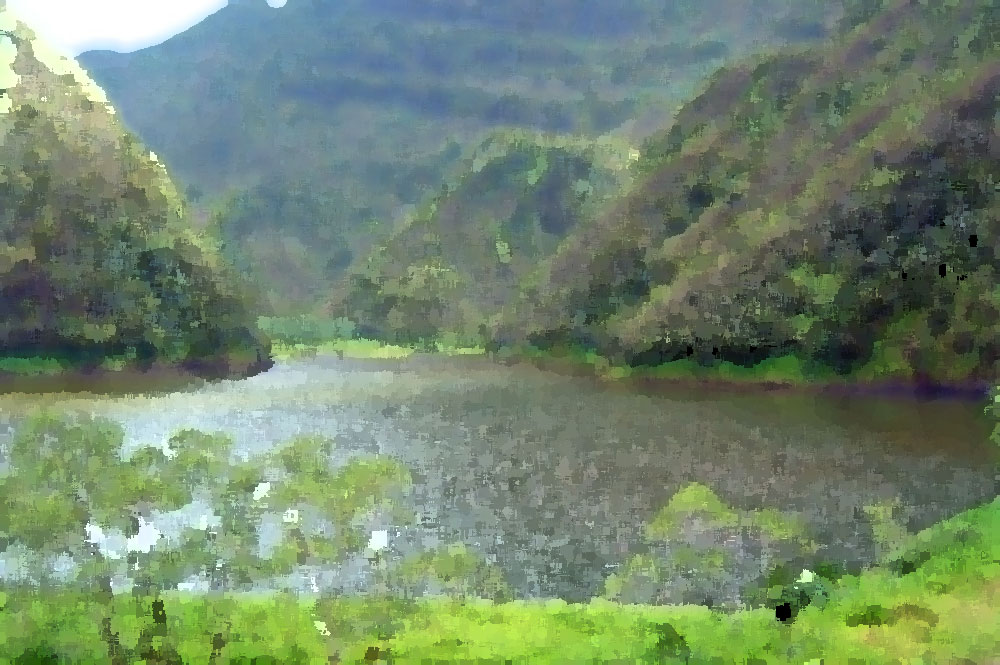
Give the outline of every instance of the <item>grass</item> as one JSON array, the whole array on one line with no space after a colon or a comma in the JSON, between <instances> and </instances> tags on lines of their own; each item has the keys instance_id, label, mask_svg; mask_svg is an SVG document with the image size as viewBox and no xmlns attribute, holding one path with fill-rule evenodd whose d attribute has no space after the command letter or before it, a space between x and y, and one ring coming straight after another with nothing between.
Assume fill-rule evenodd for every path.
<instances>
[{"instance_id":1,"label":"grass","mask_svg":"<svg viewBox=\"0 0 1000 665\"><path fill-rule=\"evenodd\" d=\"M341 355L345 358L360 359L404 359L422 350L416 347L387 344L376 340L362 339L340 339L311 344L280 342L274 342L272 346L272 355L277 360L313 357L320 355ZM484 355L485 349L481 347L448 346L440 342L433 345L434 352L450 356L473 355Z\"/></svg>"},{"instance_id":2,"label":"grass","mask_svg":"<svg viewBox=\"0 0 1000 665\"><path fill-rule=\"evenodd\" d=\"M831 583L830 597L824 606L807 605L790 625L777 621L772 610L764 608L725 613L698 606L623 605L603 600L571 605L559 600L516 601L497 605L489 601L430 598L413 601L378 596L298 597L287 594L218 596L173 592L163 595L166 624L156 628L151 617L151 600L121 594L114 599L112 625L124 647L141 644L143 632L160 630L160 642L173 645L186 662L207 662L214 645L222 644L217 663L262 657L284 662L322 663L335 654L339 662L452 663L756 663L779 664L830 663L885 665L969 662L988 665L1000 654L1000 502L999 498L911 536L876 567ZM85 595L65 592L12 593L0 596L0 662L11 662L27 649L62 656L66 663L103 659L99 617L104 610Z\"/></svg>"},{"instance_id":3,"label":"grass","mask_svg":"<svg viewBox=\"0 0 1000 665\"><path fill-rule=\"evenodd\" d=\"M882 357L878 357L849 374L839 374L832 368L791 355L771 357L749 367L719 360L707 366L689 358L680 359L653 366L637 366L615 365L608 359L591 350L580 348L545 350L529 346L522 346L511 349L504 349L497 355L537 363L544 367L585 370L589 373L607 381L648 380L681 383L694 383L739 386L761 386L799 388L825 388L899 389L915 385L912 373ZM960 393L978 396L985 393L986 388L973 381L956 380L952 382L942 381L939 388L956 390Z\"/></svg>"},{"instance_id":4,"label":"grass","mask_svg":"<svg viewBox=\"0 0 1000 665\"><path fill-rule=\"evenodd\" d=\"M463 346L453 335L437 340L431 345L422 347L397 345L371 339L360 339L355 336L356 325L347 319L329 319L322 317L304 315L296 317L258 317L258 324L261 330L273 338L272 355L276 360L312 357L319 355L341 355L346 358L361 359L402 359L420 351L433 351L448 356L469 355L482 355L486 350L480 346Z\"/></svg>"},{"instance_id":5,"label":"grass","mask_svg":"<svg viewBox=\"0 0 1000 665\"><path fill-rule=\"evenodd\" d=\"M5 373L20 376L54 375L63 372L66 368L57 359L44 357L5 357L0 359L0 373Z\"/></svg>"},{"instance_id":6,"label":"grass","mask_svg":"<svg viewBox=\"0 0 1000 665\"><path fill-rule=\"evenodd\" d=\"M72 362L44 356L27 356L23 357L6 357L0 358L0 374L7 374L20 377L39 376L53 376L77 371L79 367ZM103 358L99 365L100 370L118 372L126 370L133 364L134 356L123 355Z\"/></svg>"},{"instance_id":7,"label":"grass","mask_svg":"<svg viewBox=\"0 0 1000 665\"><path fill-rule=\"evenodd\" d=\"M341 354L345 357L359 359L401 359L412 355L414 349L393 345L389 345L373 340L339 340L312 344L274 342L272 346L272 356L277 360L286 360L296 358L314 357L318 355L328 355Z\"/></svg>"}]
</instances>

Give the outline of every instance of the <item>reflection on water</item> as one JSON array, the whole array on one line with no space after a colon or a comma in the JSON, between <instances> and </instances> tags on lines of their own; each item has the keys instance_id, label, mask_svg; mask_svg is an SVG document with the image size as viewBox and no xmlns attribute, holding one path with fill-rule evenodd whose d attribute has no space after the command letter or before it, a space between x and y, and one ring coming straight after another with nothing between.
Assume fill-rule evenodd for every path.
<instances>
[{"instance_id":1,"label":"reflection on water","mask_svg":"<svg viewBox=\"0 0 1000 665\"><path fill-rule=\"evenodd\" d=\"M335 439L342 459L359 453L396 455L413 469L416 525L404 528L384 524L375 528L388 543L389 556L461 541L501 566L518 593L580 600L600 593L602 580L631 553L642 551L642 524L682 486L695 480L710 487L729 504L743 509L770 507L802 513L830 559L869 560L873 553L870 536L855 517L861 506L897 496L909 510L910 527L919 528L997 494L996 454L987 441L988 427L977 403L771 393L749 394L686 390L637 391L518 366L504 368L476 358L415 357L402 361L344 361L322 358L280 364L270 371L247 380L203 385L187 392L98 398L86 395L0 396L0 436L28 409L43 401L111 416L125 425L130 445L160 443L179 428L223 430L235 436L237 455L258 452L301 433L319 433ZM338 581L363 580L364 564L354 561Z\"/></svg>"}]
</instances>

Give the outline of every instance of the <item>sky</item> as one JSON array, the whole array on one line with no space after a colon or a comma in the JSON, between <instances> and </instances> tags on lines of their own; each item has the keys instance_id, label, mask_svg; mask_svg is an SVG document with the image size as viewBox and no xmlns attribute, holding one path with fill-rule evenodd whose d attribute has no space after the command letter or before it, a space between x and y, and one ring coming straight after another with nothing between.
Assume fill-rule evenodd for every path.
<instances>
[{"instance_id":1,"label":"sky","mask_svg":"<svg viewBox=\"0 0 1000 665\"><path fill-rule=\"evenodd\" d=\"M84 51L94 49L107 49L126 52L157 44L191 27L228 4L228 0L7 0L8 7L28 24L52 47L67 55L75 56ZM275 7L284 5L286 0L267 0L267 4Z\"/></svg>"}]
</instances>

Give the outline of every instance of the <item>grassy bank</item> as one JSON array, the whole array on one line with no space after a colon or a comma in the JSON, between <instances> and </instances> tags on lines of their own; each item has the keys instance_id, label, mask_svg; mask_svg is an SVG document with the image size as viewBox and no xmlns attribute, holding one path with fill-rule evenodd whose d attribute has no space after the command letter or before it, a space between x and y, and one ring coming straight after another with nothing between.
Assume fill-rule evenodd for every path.
<instances>
[{"instance_id":1,"label":"grassy bank","mask_svg":"<svg viewBox=\"0 0 1000 665\"><path fill-rule=\"evenodd\" d=\"M402 359L418 352L440 353L447 355L481 355L485 353L484 347L463 343L459 340L445 338L419 345L397 345L378 340L361 338L353 322L343 319L329 319L312 316L292 317L259 317L258 326L272 338L272 355L277 360L314 357L318 355L332 355L355 359Z\"/></svg>"},{"instance_id":2,"label":"grassy bank","mask_svg":"<svg viewBox=\"0 0 1000 665\"><path fill-rule=\"evenodd\" d=\"M757 609L725 614L699 606L626 606L599 600L577 605L553 600L494 604L488 601L433 598L414 601L378 597L302 598L286 594L217 596L175 592L164 594L160 600L120 594L107 607L82 594L8 591L0 596L0 662L105 662L107 651L100 620L110 610L116 641L134 661L163 662L172 652L183 662L326 663L330 662L459 663L881 663L995 663L1000 650L1000 498L934 526L914 536L876 568L829 582L829 598L806 606L791 623L778 622L772 609Z\"/></svg>"},{"instance_id":3,"label":"grassy bank","mask_svg":"<svg viewBox=\"0 0 1000 665\"><path fill-rule=\"evenodd\" d=\"M313 357L324 355L356 359L400 359L408 357L417 352L428 352L446 355L482 355L486 351L480 347L466 347L448 346L437 342L433 346L421 348L388 344L376 340L360 339L342 339L340 340L329 340L314 344L279 342L273 343L272 354L276 360Z\"/></svg>"},{"instance_id":4,"label":"grassy bank","mask_svg":"<svg viewBox=\"0 0 1000 665\"><path fill-rule=\"evenodd\" d=\"M272 354L276 360L284 360L315 357L319 355L336 355L348 358L363 359L399 359L409 357L415 349L399 346L389 345L373 340L332 340L314 344L279 342L273 343Z\"/></svg>"},{"instance_id":5,"label":"grassy bank","mask_svg":"<svg viewBox=\"0 0 1000 665\"><path fill-rule=\"evenodd\" d=\"M570 348L551 351L530 346L500 350L496 357L509 361L530 363L542 369L594 376L603 380L617 382L655 383L739 388L746 387L764 387L772 389L821 390L843 390L863 392L906 392L923 391L942 394L954 394L979 398L987 394L993 384L973 381L929 384L909 374L884 368L881 364L871 363L850 374L839 374L834 369L790 355L769 358L752 366L744 366L725 361L703 364L691 359L681 359L654 366L629 366L613 364L610 360L594 351L582 348Z\"/></svg>"},{"instance_id":6,"label":"grassy bank","mask_svg":"<svg viewBox=\"0 0 1000 665\"><path fill-rule=\"evenodd\" d=\"M174 384L216 379L235 379L247 377L267 369L271 364L269 358L258 355L256 349L246 349L209 359L160 359L145 363L138 362L134 353L83 360L67 357L43 356L0 356L0 389L7 391L29 390L27 391L98 389L105 385L130 385L134 390L137 386L158 385L164 382Z\"/></svg>"}]
</instances>

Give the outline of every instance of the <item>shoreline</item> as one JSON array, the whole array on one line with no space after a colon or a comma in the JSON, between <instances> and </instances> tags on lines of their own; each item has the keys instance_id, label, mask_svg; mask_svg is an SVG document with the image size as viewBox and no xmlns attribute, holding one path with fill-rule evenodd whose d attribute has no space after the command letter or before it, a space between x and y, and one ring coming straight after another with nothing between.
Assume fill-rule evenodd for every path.
<instances>
[{"instance_id":1,"label":"shoreline","mask_svg":"<svg viewBox=\"0 0 1000 665\"><path fill-rule=\"evenodd\" d=\"M692 374L691 364L667 364L655 367L624 368L612 366L602 357L592 354L580 356L556 355L535 351L517 351L510 349L490 353L477 349L441 349L434 351L385 344L374 340L338 340L313 346L276 343L270 359L236 367L209 362L186 366L156 364L145 370L132 366L120 368L65 368L55 372L23 373L0 370L0 393L91 392L124 393L183 389L213 381L246 379L269 370L278 362L313 358L320 356L370 360L403 360L420 356L453 357L477 357L499 366L524 365L561 375L590 379L603 385L659 393L681 390L705 390L731 393L760 392L783 394L814 394L850 397L865 396L906 399L983 402L995 385L986 381L971 381L952 383L890 379L877 380L842 377L838 378L782 376L780 370L767 377L728 375L717 368L696 366Z\"/></svg>"},{"instance_id":2,"label":"shoreline","mask_svg":"<svg viewBox=\"0 0 1000 665\"><path fill-rule=\"evenodd\" d=\"M612 371L601 371L596 364L566 357L533 355L516 353L505 357L493 353L490 357L492 361L505 365L527 364L541 370L564 375L590 378L605 385L626 387L659 392L693 389L733 392L770 392L786 394L816 394L840 396L868 396L928 400L954 400L968 402L982 402L989 396L994 384L985 381L975 382L947 383L923 381L908 381L900 379L868 380L845 378L834 380L830 379L734 378L724 376L711 368L705 368L703 376L656 376L656 367L633 369L626 373L617 374Z\"/></svg>"},{"instance_id":3,"label":"shoreline","mask_svg":"<svg viewBox=\"0 0 1000 665\"><path fill-rule=\"evenodd\" d=\"M227 363L223 371L221 364L209 362L186 365L171 365L155 363L147 369L131 366L116 368L99 367L90 369L75 367L65 367L61 370L30 373L23 373L0 370L0 394L88 393L99 394L130 394L138 392L169 392L191 388L218 381L247 379L267 371L274 366L274 359L232 366Z\"/></svg>"}]
</instances>

